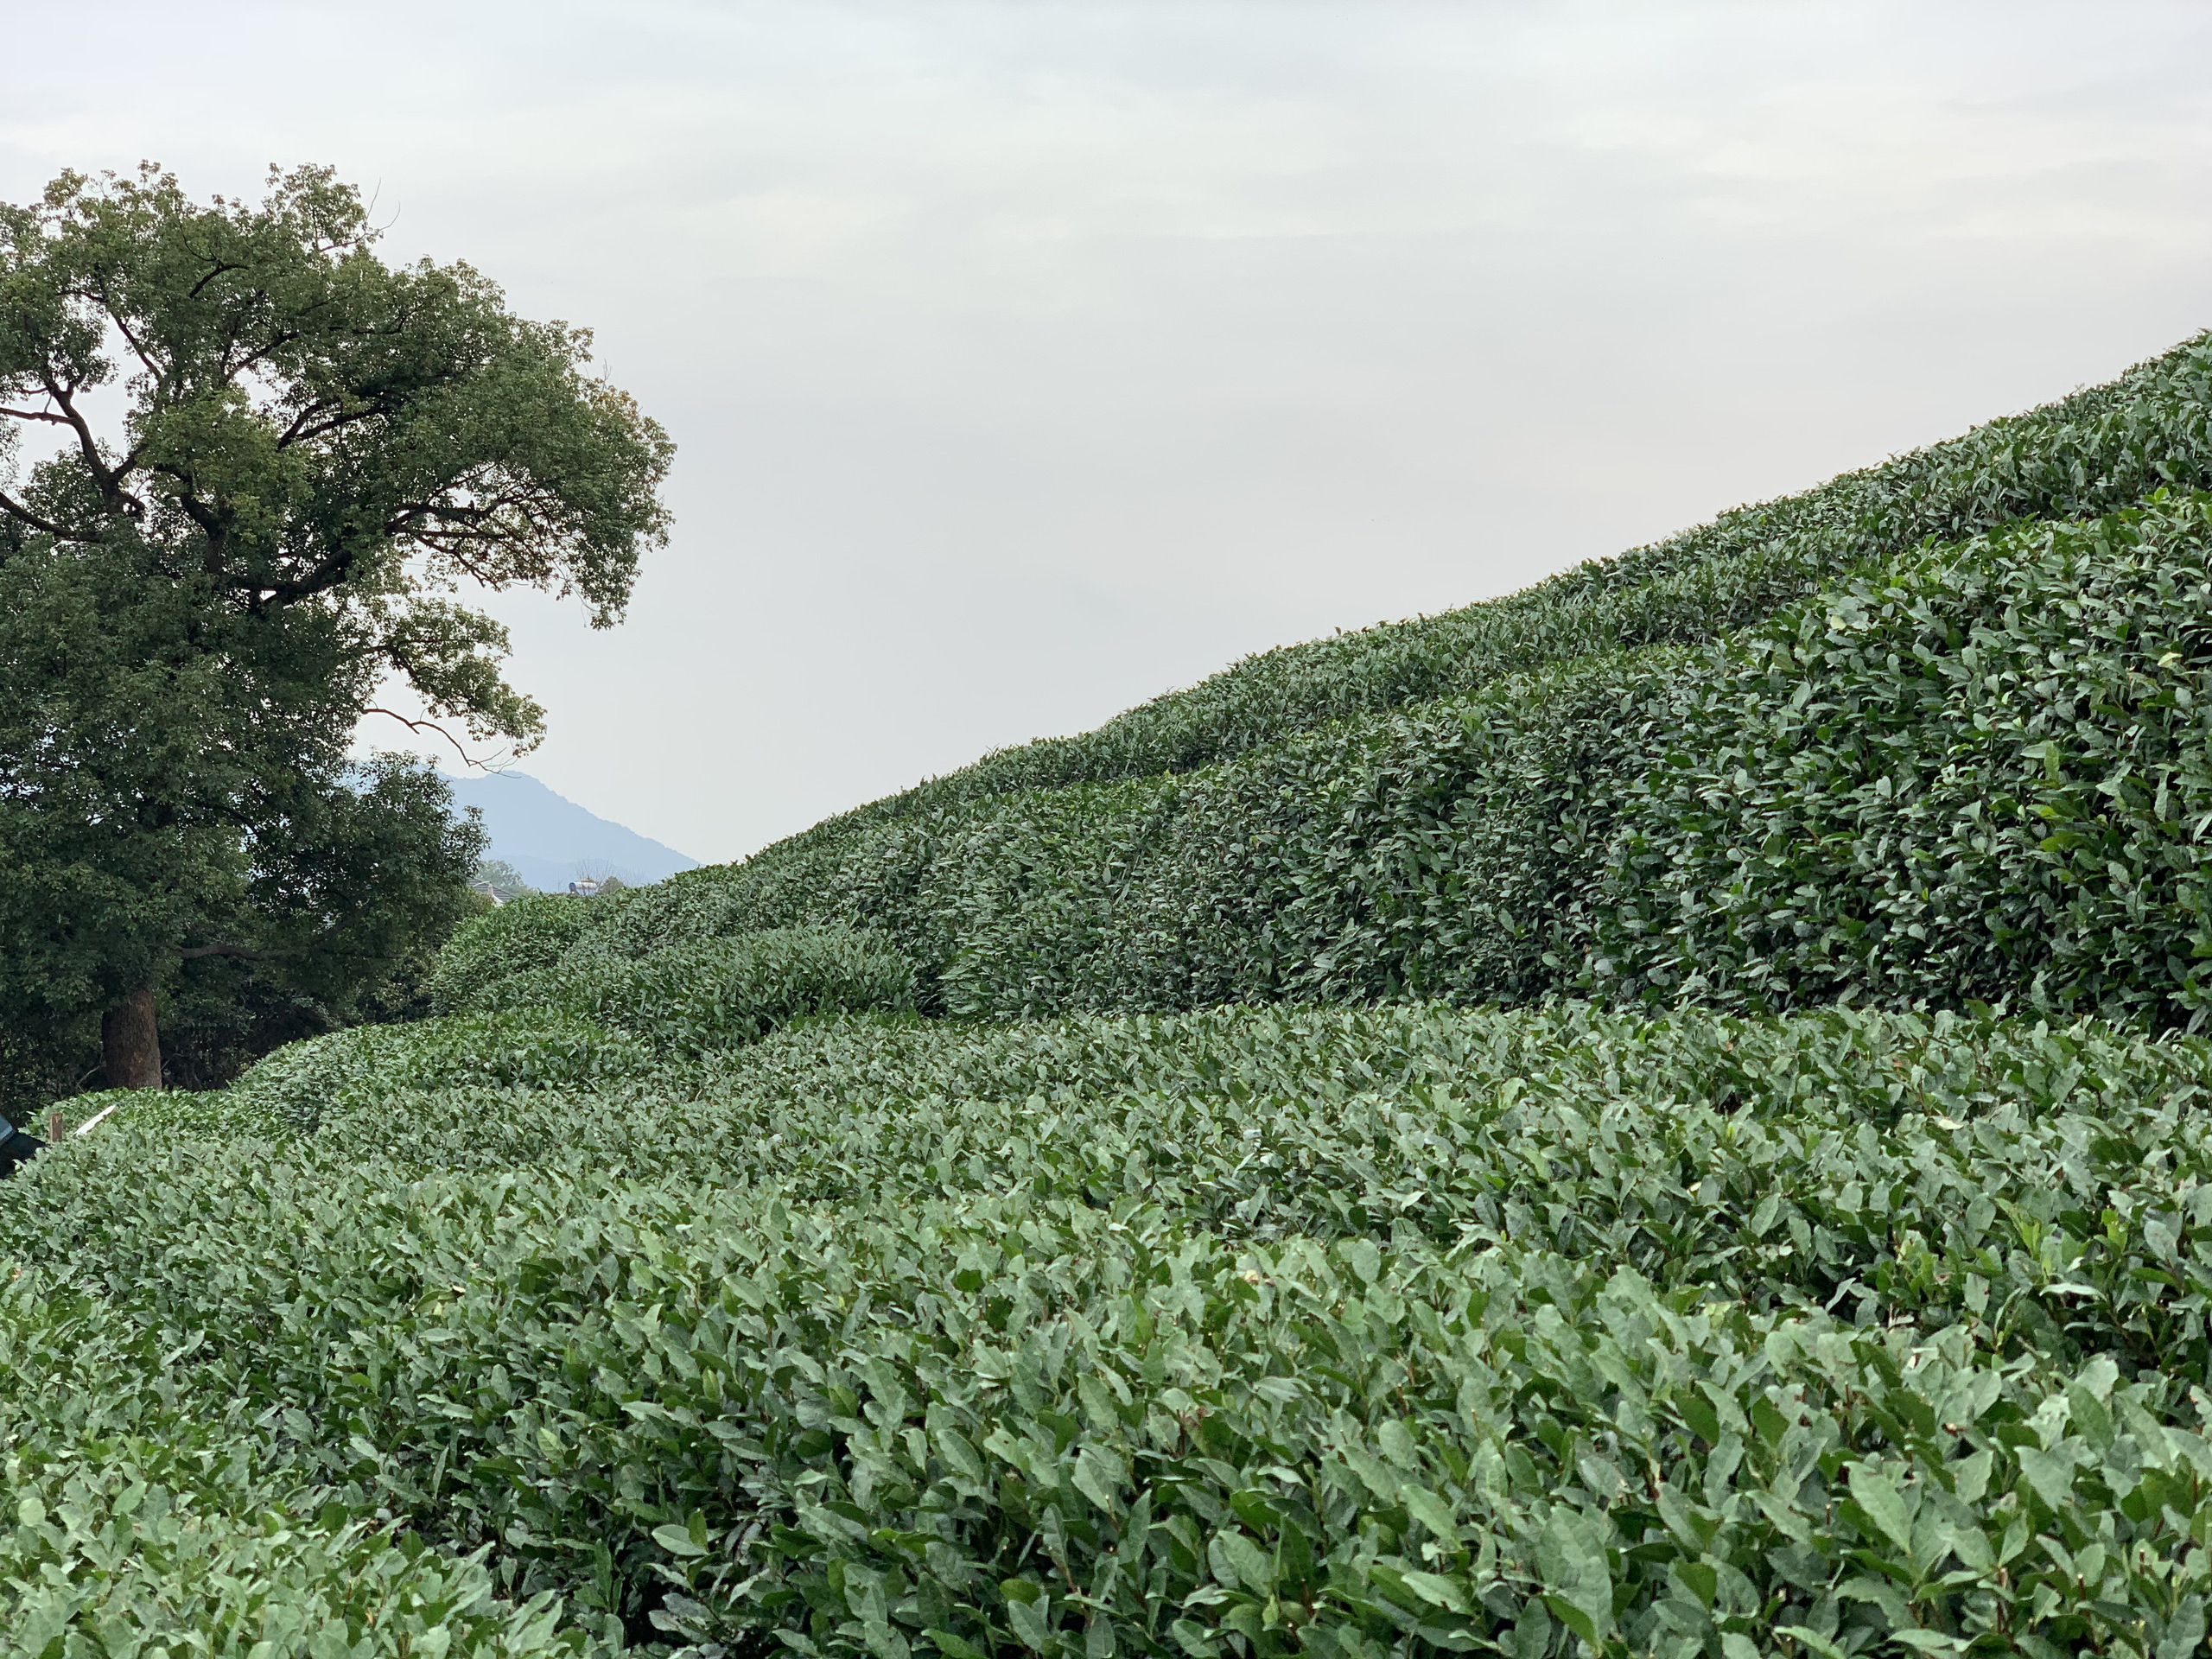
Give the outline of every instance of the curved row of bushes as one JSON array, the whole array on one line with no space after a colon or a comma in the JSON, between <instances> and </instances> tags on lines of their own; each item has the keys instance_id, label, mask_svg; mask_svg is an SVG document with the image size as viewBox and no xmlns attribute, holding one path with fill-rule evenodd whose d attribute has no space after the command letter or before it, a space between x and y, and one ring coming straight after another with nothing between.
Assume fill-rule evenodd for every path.
<instances>
[{"instance_id":1,"label":"curved row of bushes","mask_svg":"<svg viewBox=\"0 0 2212 1659\"><path fill-rule=\"evenodd\" d=\"M590 1019L671 1052L696 1054L748 1044L791 1020L835 1013L901 1012L912 1005L913 969L904 957L868 935L835 925L765 929L730 938L679 942L632 956L605 949L571 949L550 966L484 982L465 995L442 975L433 982L433 995L463 1010L555 1009Z\"/></svg>"},{"instance_id":2,"label":"curved row of bushes","mask_svg":"<svg viewBox=\"0 0 2212 1659\"><path fill-rule=\"evenodd\" d=\"M1868 569L1715 645L1605 656L1508 679L1482 695L1336 723L1201 772L1005 797L912 817L582 907L549 903L472 925L442 970L457 987L588 971L588 963L764 928L836 923L873 930L922 969L925 1007L995 1019L1068 1009L1178 1008L1235 1001L1441 998L1515 1002L1561 991L1777 1008L1834 1001L1989 1003L2189 1023L2203 1007L2212 935L2202 866L2212 798L2212 496L2162 494L2143 506L2083 523L2030 523ZM516 980L505 1005L551 993Z\"/></svg>"},{"instance_id":3,"label":"curved row of bushes","mask_svg":"<svg viewBox=\"0 0 2212 1659\"><path fill-rule=\"evenodd\" d=\"M218 1100L191 1102L163 1115L181 1127L251 1126L264 1133L315 1128L333 1113L414 1092L470 1088L611 1088L627 1079L671 1078L683 1063L741 1047L791 1023L836 1014L900 1014L912 1007L912 965L874 938L836 926L787 928L668 946L632 958L598 950L559 957L548 949L580 938L570 924L588 912L571 900L524 900L484 918L443 963L433 986L448 1013L409 1025L357 1027L290 1045L257 1064ZM378 1131L388 1136L413 1131L385 1119ZM494 974L518 959L544 964Z\"/></svg>"},{"instance_id":4,"label":"curved row of bushes","mask_svg":"<svg viewBox=\"0 0 2212 1659\"><path fill-rule=\"evenodd\" d=\"M369 1619L381 1583L461 1599L461 1652L659 1640L784 1645L837 1659L919 1654L1130 1655L1644 1652L2196 1651L2212 1572L2212 1428L2188 1382L2210 1361L2212 1141L2197 1109L2212 1063L2198 1040L1852 1013L1777 1022L1690 1013L1658 1025L1597 1012L1254 1011L982 1032L817 1024L742 1051L717 1088L641 1138L593 1096L602 1141L579 1147L577 1102L549 1090L432 1091L407 1109L426 1134L394 1144L387 1100L281 1147L255 1137L187 1148L133 1121L46 1158L0 1195L0 1253L28 1270L0 1306L0 1345L22 1352L46 1307L96 1288L99 1363L76 1377L55 1355L7 1394L16 1435L53 1443L45 1491L106 1453L68 1427L185 1419L203 1471L201 1546L219 1564L284 1575L355 1549L365 1581L336 1624L355 1651L407 1651ZM135 1535L124 1495L89 1493L54 1547L90 1590L125 1558L83 1529ZM540 1149L461 1171L433 1167L504 1132ZM644 1140L648 1167L605 1168L608 1148Z\"/></svg>"}]
</instances>

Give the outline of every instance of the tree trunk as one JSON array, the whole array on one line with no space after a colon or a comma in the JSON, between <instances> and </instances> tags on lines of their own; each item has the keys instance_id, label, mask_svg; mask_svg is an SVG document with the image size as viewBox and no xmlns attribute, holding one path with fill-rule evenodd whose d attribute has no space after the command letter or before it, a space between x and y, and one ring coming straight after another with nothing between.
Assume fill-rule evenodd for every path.
<instances>
[{"instance_id":1,"label":"tree trunk","mask_svg":"<svg viewBox=\"0 0 2212 1659\"><path fill-rule=\"evenodd\" d=\"M107 1085L111 1088L158 1090L162 1087L161 1052L154 1000L151 988L142 988L107 1012L103 1018L104 1069Z\"/></svg>"}]
</instances>

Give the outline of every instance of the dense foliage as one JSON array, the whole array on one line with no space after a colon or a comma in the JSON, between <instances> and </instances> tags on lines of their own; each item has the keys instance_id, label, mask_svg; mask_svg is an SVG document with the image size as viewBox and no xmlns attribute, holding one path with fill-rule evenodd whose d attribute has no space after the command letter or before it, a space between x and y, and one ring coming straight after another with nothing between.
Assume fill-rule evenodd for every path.
<instances>
[{"instance_id":1,"label":"dense foliage","mask_svg":"<svg viewBox=\"0 0 2212 1659\"><path fill-rule=\"evenodd\" d=\"M2209 1051L2195 1040L1861 1013L1761 1020L1406 1009L1082 1021L982 1030L849 1019L811 1024L671 1073L639 1049L582 1092L457 1074L479 1035L448 1023L323 1041L380 1046L304 1135L258 1077L230 1096L148 1104L33 1166L0 1198L0 1240L27 1271L4 1302L10 1471L22 1515L9 1564L44 1633L342 1629L376 1652L410 1650L369 1609L447 1618L460 1651L782 1637L823 1654L1569 1650L1858 1652L1882 1646L2190 1653L2201 1641L2212 1460L2191 1380L2206 1364Z\"/></svg>"},{"instance_id":2,"label":"dense foliage","mask_svg":"<svg viewBox=\"0 0 2212 1659\"><path fill-rule=\"evenodd\" d=\"M355 731L389 681L478 736L528 744L542 724L537 708L501 679L504 630L447 596L465 584L576 594L601 626L620 615L643 548L662 537L668 441L621 393L590 372L588 334L513 317L499 290L467 265L385 264L361 196L319 168L272 175L264 201L194 200L150 164L131 177L61 175L33 203L0 205L0 1013L15 1092L62 1092L100 1068L110 1083L160 1086L160 1026L183 1039L184 1081L209 1081L274 1040L405 1005L410 979L461 916L481 839L452 822L447 792L427 766L351 765Z\"/></svg>"},{"instance_id":3,"label":"dense foliage","mask_svg":"<svg viewBox=\"0 0 2212 1659\"><path fill-rule=\"evenodd\" d=\"M1727 512L1707 524L1610 559L1591 562L1514 595L1433 617L1353 632L1255 656L1192 689L1159 697L1078 738L1047 740L993 754L966 769L817 826L798 842L842 837L861 826L992 795L1196 769L1332 721L1481 690L1501 677L1604 652L1704 641L1754 621L1860 564L1899 556L1925 541L1957 542L2019 519L2093 517L2133 505L2159 488L2212 489L2212 334L2194 339L2110 383L1790 497Z\"/></svg>"},{"instance_id":4,"label":"dense foliage","mask_svg":"<svg viewBox=\"0 0 2212 1659\"><path fill-rule=\"evenodd\" d=\"M695 1053L740 1046L794 1019L831 1013L904 1009L912 1004L912 968L904 957L862 935L831 928L794 928L658 948L632 957L608 949L597 955L568 954L555 966L499 980L478 991L469 1006L485 1009L553 1009L589 1016L619 1031L633 1032L663 1049Z\"/></svg>"}]
</instances>

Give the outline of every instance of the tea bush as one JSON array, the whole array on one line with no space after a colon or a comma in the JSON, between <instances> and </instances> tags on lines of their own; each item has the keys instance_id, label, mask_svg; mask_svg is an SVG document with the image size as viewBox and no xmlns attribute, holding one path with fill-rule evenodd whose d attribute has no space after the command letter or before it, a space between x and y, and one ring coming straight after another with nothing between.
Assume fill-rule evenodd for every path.
<instances>
[{"instance_id":1,"label":"tea bush","mask_svg":"<svg viewBox=\"0 0 2212 1659\"><path fill-rule=\"evenodd\" d=\"M1837 587L1675 683L1652 728L1665 742L1630 786L1594 912L1607 965L1631 983L1727 1001L1786 1005L1836 999L2003 1001L2194 1020L2206 1006L2202 964L2212 952L2204 871L2212 788L2212 497L2190 496L2077 525L2031 525Z\"/></svg>"},{"instance_id":2,"label":"tea bush","mask_svg":"<svg viewBox=\"0 0 2212 1659\"><path fill-rule=\"evenodd\" d=\"M641 1070L645 1058L638 1044L592 1022L569 1014L534 1008L524 1012L449 1016L399 1027L357 1027L311 1039L276 1052L249 1070L229 1093L232 1108L265 1113L273 1123L311 1129L328 1109L365 1099L381 1100L403 1092L474 1084L543 1086Z\"/></svg>"},{"instance_id":3,"label":"tea bush","mask_svg":"<svg viewBox=\"0 0 2212 1659\"><path fill-rule=\"evenodd\" d=\"M1273 1000L1519 1001L1567 992L1783 1007L1836 1000L2000 1005L2187 1023L2204 1005L2198 963L2212 954L2199 852L2212 800L2203 709L2212 694L2212 496L2166 497L2084 524L2029 524L1866 571L1712 645L1601 657L1511 678L1483 695L1335 724L1196 773L994 798L953 813L902 819L807 854L698 874L596 912L558 960L588 964L646 941L764 925L848 922L874 930L924 969L919 1001L927 1010L986 1019ZM496 995L516 1005L552 994L520 978Z\"/></svg>"},{"instance_id":4,"label":"tea bush","mask_svg":"<svg viewBox=\"0 0 2212 1659\"><path fill-rule=\"evenodd\" d=\"M604 1088L626 1078L679 1084L684 1061L751 1042L790 1021L849 1011L897 1013L912 1006L912 966L866 936L839 929L790 929L667 948L633 958L598 952L486 982L472 995L468 1009L404 1026L352 1028L290 1045L253 1066L215 1106L149 1102L139 1117L186 1134L249 1132L281 1137L296 1129L313 1129L334 1111L370 1107L380 1135L413 1135L416 1126L391 1115L392 1105L411 1096L467 1088L543 1090L567 1084ZM517 936L493 914L476 920L503 947ZM460 938L463 957L483 950L483 938Z\"/></svg>"},{"instance_id":5,"label":"tea bush","mask_svg":"<svg viewBox=\"0 0 2212 1659\"><path fill-rule=\"evenodd\" d=\"M497 981L554 964L572 943L590 929L595 918L591 907L566 895L525 893L505 905L480 914L462 924L444 949L424 988L430 1001L442 1012L451 1013L467 1006L483 988Z\"/></svg>"},{"instance_id":6,"label":"tea bush","mask_svg":"<svg viewBox=\"0 0 2212 1659\"><path fill-rule=\"evenodd\" d=\"M2212 1457L2190 1379L2205 1374L2212 1050L2119 1030L1841 1012L1778 1021L1688 1012L1659 1022L1576 1007L1547 1013L1262 1011L988 1029L830 1021L725 1053L688 1105L636 1087L425 1090L402 1144L381 1133L390 1102L332 1108L312 1137L179 1143L133 1121L65 1146L0 1195L0 1243L48 1291L9 1317L81 1295L115 1336L93 1364L101 1410L199 1408L236 1478L315 1523L265 1551L263 1571L321 1572L325 1535L464 1576L479 1550L492 1629L537 1620L568 1642L781 1643L827 1654L1368 1651L1704 1652L1732 1638L1764 1651L2197 1649Z\"/></svg>"},{"instance_id":7,"label":"tea bush","mask_svg":"<svg viewBox=\"0 0 2212 1659\"><path fill-rule=\"evenodd\" d=\"M747 1043L793 1020L827 1014L905 1010L912 1007L913 972L907 960L865 934L835 927L761 930L732 938L676 944L634 956L620 954L597 934L585 935L587 949L569 950L553 965L486 983L472 994L467 1006L488 1009L559 1009L638 1036L663 1049L694 1053Z\"/></svg>"},{"instance_id":8,"label":"tea bush","mask_svg":"<svg viewBox=\"0 0 2212 1659\"><path fill-rule=\"evenodd\" d=\"M2197 995L2174 969L2193 960L2187 882L2169 900L2141 897L2138 877L2102 876L2107 918L2077 910L2044 962L2042 930L2001 922L1993 938L1922 944L1916 929L1972 926L1983 881L2027 880L2003 903L2056 912L2056 889L2098 861L2086 842L2064 870L2012 820L1992 831L2012 851L1970 860L1943 895L1858 893L1844 871L1818 919L1761 886L1713 902L1666 885L1693 879L1674 838L1694 838L1706 861L1775 871L1762 849L1797 830L1732 817L1733 842L1694 797L1760 721L1789 722L1789 700L1821 692L1842 659L1799 645L1903 582L1922 613L1906 657L1858 663L1849 707L1885 705L1902 726L1938 679L1949 702L1927 734L1981 717L1972 660L2072 652L2080 712L2107 748L2128 749L2139 717L2184 727L2095 680L2180 652L2183 696L2198 694L2185 610L2203 570L2202 486L2212 485L2212 336L2069 400L1462 613L1274 653L1078 739L1022 749L822 826L732 868L695 872L591 910L509 907L441 968L442 1005L458 1007L493 979L563 959L796 925L846 925L875 931L915 963L924 1010L998 1019L1064 1010L1187 1007L1236 999L1424 996L1516 1001L1560 990L1695 995L1780 1006L1834 996L1967 999L2194 1017ZM1887 786L1848 747L1791 762L1799 774L1827 765L1827 793L1903 789L1927 847L1986 839L1964 772L1936 751L1886 756ZM1770 954L1765 933L1706 957L1728 916L1758 916L1812 939ZM2124 634L2093 643L2080 630L2126 626L2164 626L2170 645L2139 662ZM2093 573L2099 616L2041 608L2068 580ZM1808 823L1804 832L1887 857L1885 836ZM2094 813L2072 833L2121 843L2144 830ZM1663 802L1645 787L1655 767L1674 780Z\"/></svg>"},{"instance_id":9,"label":"tea bush","mask_svg":"<svg viewBox=\"0 0 2212 1659\"><path fill-rule=\"evenodd\" d=\"M181 1653L524 1656L582 1654L593 1646L550 1595L520 1604L499 1597L481 1559L458 1558L315 1501L269 1460L246 1414L179 1374L156 1328L20 1268L0 1293L0 1473L6 1485L0 1529L0 1653L30 1659L58 1655Z\"/></svg>"}]
</instances>

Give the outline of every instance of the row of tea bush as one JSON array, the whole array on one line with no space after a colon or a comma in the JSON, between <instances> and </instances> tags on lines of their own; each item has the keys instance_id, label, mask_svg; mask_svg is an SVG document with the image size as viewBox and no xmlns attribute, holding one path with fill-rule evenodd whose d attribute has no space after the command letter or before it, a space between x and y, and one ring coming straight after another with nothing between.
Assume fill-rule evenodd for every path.
<instances>
[{"instance_id":1,"label":"row of tea bush","mask_svg":"<svg viewBox=\"0 0 2212 1659\"><path fill-rule=\"evenodd\" d=\"M2201 1410L2212 1202L2206 1046L2113 1029L1842 1012L1789 1020L1427 1008L1265 1010L972 1029L886 1015L817 1019L720 1055L647 1054L564 1084L415 1086L470 1039L456 1021L374 1035L386 1059L328 1097L312 1134L266 1095L149 1101L48 1156L0 1194L0 1250L22 1274L0 1306L10 1449L24 1497L9 1561L79 1605L55 1637L215 1605L238 1585L371 1653L413 1651L376 1621L437 1609L461 1652L664 1642L842 1655L1558 1653L2196 1652L2202 1639L2212 1461ZM156 1590L155 1566L201 1561Z\"/></svg>"},{"instance_id":2,"label":"row of tea bush","mask_svg":"<svg viewBox=\"0 0 2212 1659\"><path fill-rule=\"evenodd\" d=\"M1280 1000L1520 1001L1557 993L1778 1008L1846 1001L2005 1006L2190 1024L2202 1014L2212 945L2202 852L2212 817L2212 497L2190 493L2078 524L2033 522L1862 572L1708 646L1605 656L1507 679L1483 694L1335 723L1202 772L991 798L581 906L542 899L472 923L446 955L433 989L454 1010L557 1000L554 981L717 938L811 926L860 927L915 963L925 1010L988 1018Z\"/></svg>"}]
</instances>

